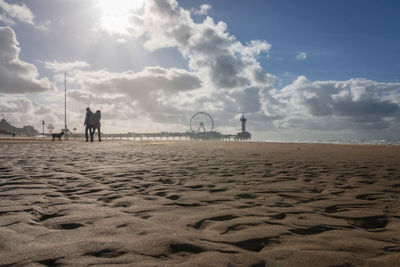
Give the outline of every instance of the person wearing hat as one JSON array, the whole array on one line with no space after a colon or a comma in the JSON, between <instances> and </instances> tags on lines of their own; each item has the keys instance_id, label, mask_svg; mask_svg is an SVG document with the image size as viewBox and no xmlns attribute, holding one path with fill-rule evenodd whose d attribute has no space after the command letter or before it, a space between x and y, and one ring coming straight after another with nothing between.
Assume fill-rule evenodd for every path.
<instances>
[{"instance_id":1,"label":"person wearing hat","mask_svg":"<svg viewBox=\"0 0 400 267\"><path fill-rule=\"evenodd\" d=\"M89 134L88 132L90 129L90 121L91 117L93 114L93 113L88 106L86 109L86 115L84 123L85 129L85 135L86 141L87 143L89 138Z\"/></svg>"}]
</instances>

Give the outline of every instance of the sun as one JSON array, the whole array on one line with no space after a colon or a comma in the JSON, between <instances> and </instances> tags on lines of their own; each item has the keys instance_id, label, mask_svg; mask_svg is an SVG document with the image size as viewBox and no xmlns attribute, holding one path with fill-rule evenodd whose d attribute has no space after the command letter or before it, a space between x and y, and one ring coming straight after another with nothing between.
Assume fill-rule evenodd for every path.
<instances>
[{"instance_id":1,"label":"sun","mask_svg":"<svg viewBox=\"0 0 400 267\"><path fill-rule=\"evenodd\" d=\"M136 10L142 6L144 0L102 0L98 1L98 5L101 11L101 18L100 22L103 29L109 32L115 33L126 34L129 26L129 18L132 11Z\"/></svg>"}]
</instances>

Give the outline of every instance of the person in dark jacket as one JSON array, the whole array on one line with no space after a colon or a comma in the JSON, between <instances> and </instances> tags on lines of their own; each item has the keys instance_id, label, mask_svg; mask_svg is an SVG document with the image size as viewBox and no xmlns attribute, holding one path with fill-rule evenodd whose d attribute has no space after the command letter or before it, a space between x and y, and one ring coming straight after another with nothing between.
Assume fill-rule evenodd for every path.
<instances>
[{"instance_id":1,"label":"person in dark jacket","mask_svg":"<svg viewBox=\"0 0 400 267\"><path fill-rule=\"evenodd\" d=\"M101 134L100 129L101 125L100 121L101 117L101 111L99 110L97 110L92 116L90 120L90 141L93 142L93 137L96 130L97 128L98 132L98 137L100 143L101 141Z\"/></svg>"},{"instance_id":2,"label":"person in dark jacket","mask_svg":"<svg viewBox=\"0 0 400 267\"><path fill-rule=\"evenodd\" d=\"M85 129L85 135L86 141L87 143L89 139L89 135L88 131L90 131L90 120L92 115L93 117L93 112L91 111L89 107L87 107L86 110L86 115L84 123Z\"/></svg>"}]
</instances>

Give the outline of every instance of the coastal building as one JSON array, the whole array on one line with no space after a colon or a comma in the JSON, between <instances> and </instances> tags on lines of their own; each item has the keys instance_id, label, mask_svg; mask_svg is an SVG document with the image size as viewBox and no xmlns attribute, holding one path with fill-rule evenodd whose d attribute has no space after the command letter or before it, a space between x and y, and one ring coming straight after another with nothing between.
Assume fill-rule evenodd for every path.
<instances>
[{"instance_id":1,"label":"coastal building","mask_svg":"<svg viewBox=\"0 0 400 267\"><path fill-rule=\"evenodd\" d=\"M23 126L22 128L18 128L14 126L9 122L4 119L3 118L0 122L0 130L2 130L2 133L13 135L33 136L35 136L39 134L39 132L33 127L29 125Z\"/></svg>"}]
</instances>

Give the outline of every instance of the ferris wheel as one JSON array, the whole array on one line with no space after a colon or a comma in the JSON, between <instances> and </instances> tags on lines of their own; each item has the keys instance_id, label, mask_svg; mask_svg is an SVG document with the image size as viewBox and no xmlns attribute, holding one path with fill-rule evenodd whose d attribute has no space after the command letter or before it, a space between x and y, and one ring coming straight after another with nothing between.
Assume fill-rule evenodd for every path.
<instances>
[{"instance_id":1,"label":"ferris wheel","mask_svg":"<svg viewBox=\"0 0 400 267\"><path fill-rule=\"evenodd\" d=\"M205 112L196 112L192 117L190 121L190 127L193 133L206 133L211 131L214 127L214 121L210 114L209 114Z\"/></svg>"}]
</instances>

